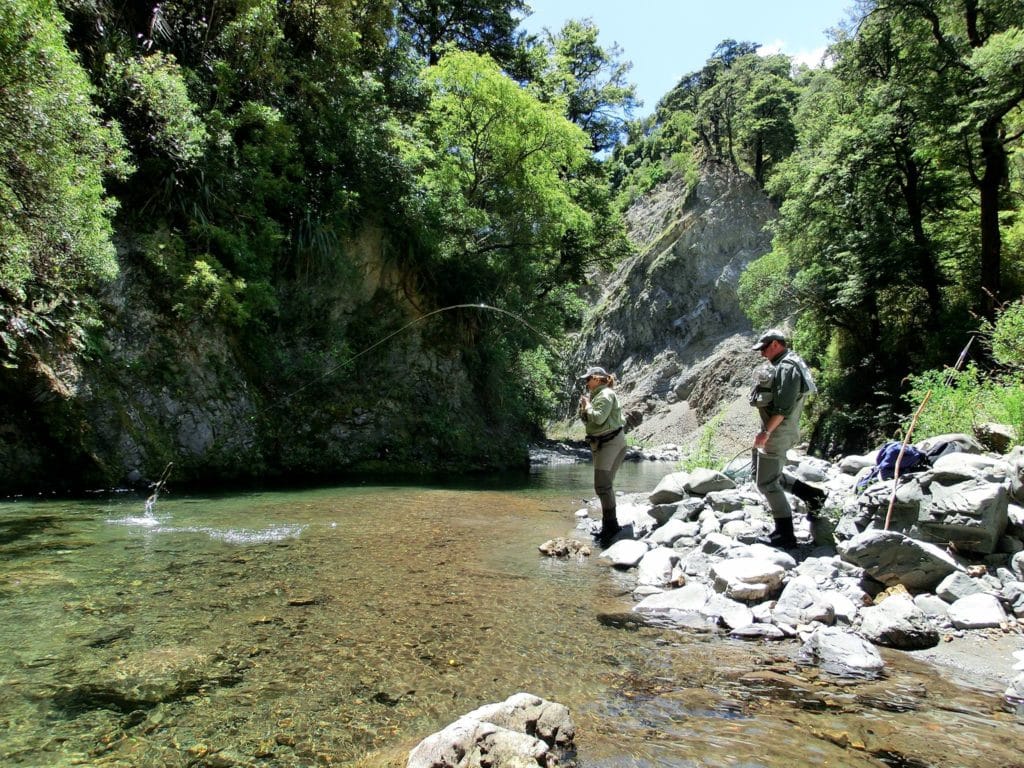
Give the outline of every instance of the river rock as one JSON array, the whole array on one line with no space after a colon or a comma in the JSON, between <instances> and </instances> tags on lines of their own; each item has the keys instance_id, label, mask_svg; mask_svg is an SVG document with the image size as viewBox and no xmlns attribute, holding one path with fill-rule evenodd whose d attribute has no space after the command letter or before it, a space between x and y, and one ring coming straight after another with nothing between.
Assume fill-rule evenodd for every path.
<instances>
[{"instance_id":1,"label":"river rock","mask_svg":"<svg viewBox=\"0 0 1024 768\"><path fill-rule=\"evenodd\" d=\"M1010 562L1010 568L1017 578L1019 580L1024 580L1024 552L1020 552L1013 555Z\"/></svg>"},{"instance_id":2,"label":"river rock","mask_svg":"<svg viewBox=\"0 0 1024 768\"><path fill-rule=\"evenodd\" d=\"M737 547L729 550L729 556L733 558L742 557L751 557L769 561L788 571L796 567L796 561L794 557L785 551L760 543L756 542L743 547Z\"/></svg>"},{"instance_id":3,"label":"river rock","mask_svg":"<svg viewBox=\"0 0 1024 768\"><path fill-rule=\"evenodd\" d=\"M780 628L772 624L766 623L752 623L734 629L729 633L731 637L748 640L781 640L786 639L789 635Z\"/></svg>"},{"instance_id":4,"label":"river rock","mask_svg":"<svg viewBox=\"0 0 1024 768\"><path fill-rule=\"evenodd\" d=\"M935 589L935 594L948 603L952 603L959 599L968 595L984 592L985 590L979 581L960 571L956 571L945 578Z\"/></svg>"},{"instance_id":5,"label":"river rock","mask_svg":"<svg viewBox=\"0 0 1024 768\"><path fill-rule=\"evenodd\" d=\"M948 620L949 608L949 603L940 597L933 594L924 593L914 596L914 604L927 616L933 620L944 621Z\"/></svg>"},{"instance_id":6,"label":"river rock","mask_svg":"<svg viewBox=\"0 0 1024 768\"><path fill-rule=\"evenodd\" d=\"M663 525L673 518L676 514L679 507L678 503L662 504L654 505L648 510L648 514L656 521L659 526Z\"/></svg>"},{"instance_id":7,"label":"river rock","mask_svg":"<svg viewBox=\"0 0 1024 768\"><path fill-rule=\"evenodd\" d=\"M868 487L857 499L858 510L854 517L858 530L873 529L884 529L886 518L889 518L890 530L911 533L917 525L925 497L924 492L917 477L910 476L899 483L893 498L893 484L891 480L876 482Z\"/></svg>"},{"instance_id":8,"label":"river rock","mask_svg":"<svg viewBox=\"0 0 1024 768\"><path fill-rule=\"evenodd\" d=\"M815 630L805 642L801 650L804 657L815 662L825 671L840 676L869 676L877 674L884 668L884 662L876 648L864 639L853 633L836 627L824 627Z\"/></svg>"},{"instance_id":9,"label":"river rock","mask_svg":"<svg viewBox=\"0 0 1024 768\"><path fill-rule=\"evenodd\" d=\"M701 611L712 593L706 585L695 582L691 582L682 587L646 597L633 607L633 610L642 613L658 613L672 611L685 612L689 611L696 612Z\"/></svg>"},{"instance_id":10,"label":"river rock","mask_svg":"<svg viewBox=\"0 0 1024 768\"><path fill-rule=\"evenodd\" d=\"M875 454L864 455L852 454L842 458L839 464L839 468L844 474L851 475L856 475L864 470L874 466L875 462Z\"/></svg>"},{"instance_id":11,"label":"river rock","mask_svg":"<svg viewBox=\"0 0 1024 768\"><path fill-rule=\"evenodd\" d=\"M878 605L864 608L861 613L860 633L866 638L879 645L905 650L918 650L934 647L939 641L939 634L937 629L908 594L895 594L885 599Z\"/></svg>"},{"instance_id":12,"label":"river rock","mask_svg":"<svg viewBox=\"0 0 1024 768\"><path fill-rule=\"evenodd\" d=\"M739 558L727 560L716 564L711 568L711 576L714 581L714 589L730 598L743 601L758 601L766 599L778 591L785 573L782 567L772 562L757 558Z\"/></svg>"},{"instance_id":13,"label":"river rock","mask_svg":"<svg viewBox=\"0 0 1024 768\"><path fill-rule=\"evenodd\" d=\"M818 590L814 580L808 577L797 576L788 582L782 592L772 612L773 619L777 622L796 626L816 621L826 624L832 624L836 618L832 603Z\"/></svg>"},{"instance_id":14,"label":"river rock","mask_svg":"<svg viewBox=\"0 0 1024 768\"><path fill-rule=\"evenodd\" d=\"M551 751L554 746L567 748L573 743L575 728L567 708L528 693L518 693L503 702L487 705L465 715L444 729L422 740L410 753L406 768L526 768L530 766L552 766L558 764L558 756Z\"/></svg>"},{"instance_id":15,"label":"river rock","mask_svg":"<svg viewBox=\"0 0 1024 768\"><path fill-rule=\"evenodd\" d=\"M694 538L699 532L700 527L698 523L684 521L677 518L674 518L669 520L662 526L653 531L647 539L653 544L670 546L683 537Z\"/></svg>"},{"instance_id":16,"label":"river rock","mask_svg":"<svg viewBox=\"0 0 1024 768\"><path fill-rule=\"evenodd\" d=\"M745 502L743 495L736 489L716 491L707 493L704 498L706 504L712 509L718 512L729 512L743 509Z\"/></svg>"},{"instance_id":17,"label":"river rock","mask_svg":"<svg viewBox=\"0 0 1024 768\"><path fill-rule=\"evenodd\" d=\"M685 583L685 577L679 553L670 548L660 546L646 552L638 564L637 582L639 585L660 587L679 586Z\"/></svg>"},{"instance_id":18,"label":"river rock","mask_svg":"<svg viewBox=\"0 0 1024 768\"><path fill-rule=\"evenodd\" d=\"M715 470L700 468L692 471L682 486L686 492L695 496L704 496L710 492L728 490L736 488L735 482L723 473Z\"/></svg>"},{"instance_id":19,"label":"river rock","mask_svg":"<svg viewBox=\"0 0 1024 768\"><path fill-rule=\"evenodd\" d=\"M636 566L647 552L649 548L647 542L628 539L623 539L613 544L601 553L600 558L609 560L614 567L627 569Z\"/></svg>"},{"instance_id":20,"label":"river rock","mask_svg":"<svg viewBox=\"0 0 1024 768\"><path fill-rule=\"evenodd\" d=\"M944 551L931 544L914 540L903 534L893 531L869 530L838 546L838 552L843 559L863 568L870 576L888 586L900 584L915 590L931 590L948 575L958 569L956 561Z\"/></svg>"},{"instance_id":21,"label":"river rock","mask_svg":"<svg viewBox=\"0 0 1024 768\"><path fill-rule=\"evenodd\" d=\"M1009 581L1002 586L1001 594L1006 605L1010 607L1010 611L1018 618L1024 617L1024 581Z\"/></svg>"},{"instance_id":22,"label":"river rock","mask_svg":"<svg viewBox=\"0 0 1024 768\"><path fill-rule=\"evenodd\" d=\"M1003 457L1010 470L1010 490L1011 498L1019 504L1024 504L1024 446L1018 446Z\"/></svg>"},{"instance_id":23,"label":"river rock","mask_svg":"<svg viewBox=\"0 0 1024 768\"><path fill-rule=\"evenodd\" d=\"M684 486L689 478L689 474L685 472L676 472L664 476L648 497L649 501L654 505L668 504L678 502L687 495Z\"/></svg>"},{"instance_id":24,"label":"river rock","mask_svg":"<svg viewBox=\"0 0 1024 768\"><path fill-rule=\"evenodd\" d=\"M684 573L688 576L693 576L705 581L711 581L710 573L713 566L722 561L723 557L716 555L710 555L698 549L690 552L684 555L683 565Z\"/></svg>"},{"instance_id":25,"label":"river rock","mask_svg":"<svg viewBox=\"0 0 1024 768\"><path fill-rule=\"evenodd\" d=\"M854 622L864 604L863 601L858 602L853 600L850 596L836 589L826 589L821 591L822 597L831 605L834 621L842 624L849 625Z\"/></svg>"},{"instance_id":26,"label":"river rock","mask_svg":"<svg viewBox=\"0 0 1024 768\"><path fill-rule=\"evenodd\" d=\"M921 440L915 446L920 450L931 455L938 450L939 458L950 453L957 453L978 454L983 453L984 448L973 436L962 433L946 433Z\"/></svg>"},{"instance_id":27,"label":"river rock","mask_svg":"<svg viewBox=\"0 0 1024 768\"><path fill-rule=\"evenodd\" d=\"M743 545L732 538L722 533L715 531L703 535L703 540L701 544L701 551L707 554L714 555L728 555L731 551L740 549Z\"/></svg>"},{"instance_id":28,"label":"river rock","mask_svg":"<svg viewBox=\"0 0 1024 768\"><path fill-rule=\"evenodd\" d=\"M731 599L721 594L712 593L705 604L700 610L701 614L709 618L716 620L730 630L734 630L754 623L754 617L750 608L742 603Z\"/></svg>"},{"instance_id":29,"label":"river rock","mask_svg":"<svg viewBox=\"0 0 1024 768\"><path fill-rule=\"evenodd\" d=\"M588 556L592 553L590 546L576 539L561 537L557 537L538 546L539 551L543 554L552 557L566 558L572 556L578 555L583 556Z\"/></svg>"},{"instance_id":30,"label":"river rock","mask_svg":"<svg viewBox=\"0 0 1024 768\"><path fill-rule=\"evenodd\" d=\"M952 542L961 550L990 554L997 550L999 541L1007 526L1009 495L1004 485L977 479L948 486L936 482L931 485L931 500L926 509L922 511L919 527L922 536L932 542Z\"/></svg>"},{"instance_id":31,"label":"river rock","mask_svg":"<svg viewBox=\"0 0 1024 768\"><path fill-rule=\"evenodd\" d=\"M949 609L949 619L955 627L962 629L977 629L997 627L1006 622L1008 617L998 598L990 594L978 593L961 598L952 604Z\"/></svg>"},{"instance_id":32,"label":"river rock","mask_svg":"<svg viewBox=\"0 0 1024 768\"><path fill-rule=\"evenodd\" d=\"M990 482L1002 483L1009 477L1011 470L1010 465L1001 458L986 454L953 453L939 458L934 462L931 473L942 482L946 484L973 479L984 479Z\"/></svg>"}]
</instances>

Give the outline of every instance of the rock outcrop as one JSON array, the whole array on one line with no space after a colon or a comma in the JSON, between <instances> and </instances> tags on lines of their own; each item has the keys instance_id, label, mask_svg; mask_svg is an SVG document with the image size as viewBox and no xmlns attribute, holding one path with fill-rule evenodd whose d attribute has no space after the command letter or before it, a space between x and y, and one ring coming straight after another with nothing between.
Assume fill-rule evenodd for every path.
<instances>
[{"instance_id":1,"label":"rock outcrop","mask_svg":"<svg viewBox=\"0 0 1024 768\"><path fill-rule=\"evenodd\" d=\"M630 210L626 216L638 255L622 264L606 281L572 356L576 368L597 363L616 373L624 409L643 418L632 434L642 443L688 443L695 429L733 403L749 386L749 373L761 361L749 351L751 328L735 296L739 277L746 265L769 250L770 238L764 227L777 215L774 207L752 179L723 165L705 165L695 189L688 189L680 177L662 184ZM567 391L566 403L576 402ZM750 415L745 402L741 413Z\"/></svg>"}]
</instances>

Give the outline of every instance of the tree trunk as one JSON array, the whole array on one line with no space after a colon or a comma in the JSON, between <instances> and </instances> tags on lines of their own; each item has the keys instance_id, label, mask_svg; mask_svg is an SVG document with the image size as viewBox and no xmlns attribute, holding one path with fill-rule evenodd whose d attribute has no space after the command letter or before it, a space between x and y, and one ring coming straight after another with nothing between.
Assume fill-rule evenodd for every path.
<instances>
[{"instance_id":1,"label":"tree trunk","mask_svg":"<svg viewBox=\"0 0 1024 768\"><path fill-rule=\"evenodd\" d=\"M1001 189L1007 177L1008 169L1006 151L999 134L999 120L990 120L983 124L979 132L983 167L983 172L979 181L981 250L980 257L980 306L985 318L994 319L996 307L1000 304L1001 284L1001 236L999 224Z\"/></svg>"},{"instance_id":2,"label":"tree trunk","mask_svg":"<svg viewBox=\"0 0 1024 768\"><path fill-rule=\"evenodd\" d=\"M939 313L941 308L941 298L937 265L932 255L932 249L923 226L923 204L920 193L921 171L911 157L905 158L903 170L905 179L903 191L906 206L911 225L915 253L921 285L925 290L928 297L929 309L927 323L929 330L937 327Z\"/></svg>"}]
</instances>

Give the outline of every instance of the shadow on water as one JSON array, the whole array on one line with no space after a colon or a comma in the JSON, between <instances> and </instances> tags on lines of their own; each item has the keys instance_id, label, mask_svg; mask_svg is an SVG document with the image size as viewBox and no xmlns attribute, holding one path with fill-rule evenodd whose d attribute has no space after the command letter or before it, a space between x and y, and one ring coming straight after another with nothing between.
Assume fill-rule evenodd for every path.
<instances>
[{"instance_id":1,"label":"shadow on water","mask_svg":"<svg viewBox=\"0 0 1024 768\"><path fill-rule=\"evenodd\" d=\"M0 519L0 547L25 538L52 531L60 527L60 518L52 513L27 517L20 517L12 519Z\"/></svg>"},{"instance_id":2,"label":"shadow on water","mask_svg":"<svg viewBox=\"0 0 1024 768\"><path fill-rule=\"evenodd\" d=\"M164 494L146 519L138 499L107 499L69 504L0 504L8 545L35 539L64 545L0 559L0 678L0 765L153 768L167 766L402 766L414 743L480 705L526 690L569 706L577 725L577 760L580 766L853 766L1009 766L1017 759L1021 726L999 711L998 693L959 688L924 668L893 663L887 679L839 681L798 663L798 643L748 643L713 633L647 626L634 621L628 586L598 558L557 560L540 557L537 544L572 532L573 512L590 492L589 465L541 471L519 490L495 483L434 485L382 484L181 498ZM666 468L623 468L622 490L650 490Z\"/></svg>"}]
</instances>

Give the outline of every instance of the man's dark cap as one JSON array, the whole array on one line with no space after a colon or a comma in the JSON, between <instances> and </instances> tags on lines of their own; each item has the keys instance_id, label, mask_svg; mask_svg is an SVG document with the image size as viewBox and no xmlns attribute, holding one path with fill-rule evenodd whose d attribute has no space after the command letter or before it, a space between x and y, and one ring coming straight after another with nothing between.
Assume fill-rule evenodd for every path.
<instances>
[{"instance_id":1,"label":"man's dark cap","mask_svg":"<svg viewBox=\"0 0 1024 768\"><path fill-rule=\"evenodd\" d=\"M763 349L773 341L778 341L784 345L787 343L786 336L779 329L770 329L762 334L758 339L757 343L751 347L751 351L759 351Z\"/></svg>"}]
</instances>

